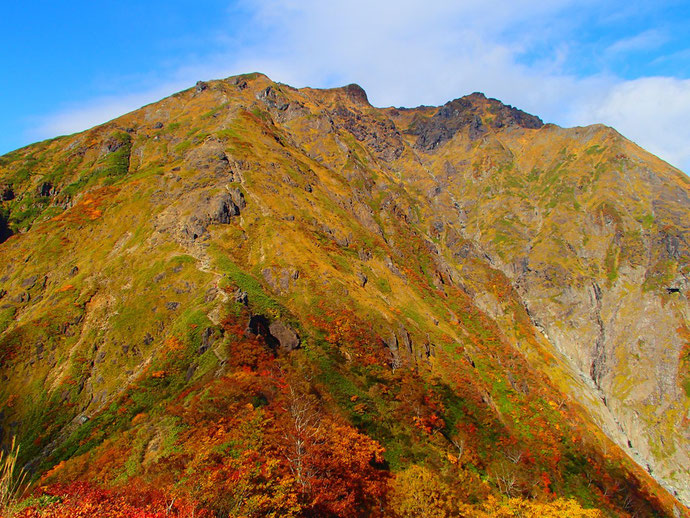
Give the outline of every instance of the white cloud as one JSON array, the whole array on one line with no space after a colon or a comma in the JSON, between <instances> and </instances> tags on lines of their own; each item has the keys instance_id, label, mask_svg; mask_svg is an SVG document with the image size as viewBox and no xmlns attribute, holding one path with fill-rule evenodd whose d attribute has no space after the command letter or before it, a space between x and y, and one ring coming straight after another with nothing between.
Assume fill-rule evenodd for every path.
<instances>
[{"instance_id":1,"label":"white cloud","mask_svg":"<svg viewBox=\"0 0 690 518\"><path fill-rule=\"evenodd\" d=\"M568 42L576 40L584 12L606 8L609 15L617 9L614 1L604 7L594 0L553 0L545 3L526 0L455 1L373 0L256 0L243 6L252 15L243 33L218 36L228 50L178 68L163 87L149 88L137 95L93 100L73 110L68 109L44 118L38 130L43 136L80 130L194 84L195 80L224 77L239 72L262 71L275 80L298 86L326 87L356 82L364 86L373 105L415 106L421 104L439 104L477 90L542 117L546 121L567 125L600 122L609 124L667 160L690 171L689 140L682 121L690 116L683 94L689 99L686 84L670 78L627 82L606 74L582 78L565 72L563 67L577 57ZM663 36L653 30L612 44L608 53L630 52L660 43ZM671 102L658 102L654 99L675 99L675 108ZM541 49L540 59L534 59L534 49Z\"/></svg>"},{"instance_id":2,"label":"white cloud","mask_svg":"<svg viewBox=\"0 0 690 518\"><path fill-rule=\"evenodd\" d=\"M618 40L607 48L607 52L610 54L618 54L651 49L658 47L668 40L668 36L655 29L649 29L651 30L644 31L634 36Z\"/></svg>"},{"instance_id":3,"label":"white cloud","mask_svg":"<svg viewBox=\"0 0 690 518\"><path fill-rule=\"evenodd\" d=\"M644 147L651 152L686 171L690 171L690 84L690 80L683 80L665 77L653 77L621 82L614 85L600 97L594 97L582 106L578 122L585 123L600 121L617 129L627 137Z\"/></svg>"},{"instance_id":4,"label":"white cloud","mask_svg":"<svg viewBox=\"0 0 690 518\"><path fill-rule=\"evenodd\" d=\"M46 116L35 119L35 123L29 131L28 136L35 139L40 139L78 132L108 121L150 103L154 102L179 90L191 86L187 81L178 83L170 83L141 92L127 95L99 97L65 106Z\"/></svg>"}]
</instances>

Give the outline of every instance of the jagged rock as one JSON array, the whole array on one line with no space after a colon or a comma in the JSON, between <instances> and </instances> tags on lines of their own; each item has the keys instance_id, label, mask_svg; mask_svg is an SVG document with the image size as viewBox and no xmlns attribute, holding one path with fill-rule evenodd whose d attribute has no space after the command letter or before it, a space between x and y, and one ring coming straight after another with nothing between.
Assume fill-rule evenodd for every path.
<instances>
[{"instance_id":1,"label":"jagged rock","mask_svg":"<svg viewBox=\"0 0 690 518\"><path fill-rule=\"evenodd\" d=\"M347 95L349 99L355 103L366 105L370 105L366 92L359 84L352 83L341 88Z\"/></svg>"},{"instance_id":2,"label":"jagged rock","mask_svg":"<svg viewBox=\"0 0 690 518\"><path fill-rule=\"evenodd\" d=\"M118 136L113 135L106 139L103 143L101 154L102 155L110 154L116 152L126 144L126 141Z\"/></svg>"},{"instance_id":3,"label":"jagged rock","mask_svg":"<svg viewBox=\"0 0 690 518\"><path fill-rule=\"evenodd\" d=\"M382 338L384 345L388 348L390 355L390 364L392 369L395 370L402 367L403 363L400 354L399 350L398 339L395 333L391 333L390 338Z\"/></svg>"},{"instance_id":4,"label":"jagged rock","mask_svg":"<svg viewBox=\"0 0 690 518\"><path fill-rule=\"evenodd\" d=\"M230 223L231 218L240 214L240 208L235 204L231 195L225 195L216 197L210 201L208 215L211 223L217 223L226 224Z\"/></svg>"},{"instance_id":5,"label":"jagged rock","mask_svg":"<svg viewBox=\"0 0 690 518\"><path fill-rule=\"evenodd\" d=\"M357 275L359 282L359 283L361 287L365 287L368 281L368 279L367 275L362 272L358 272Z\"/></svg>"},{"instance_id":6,"label":"jagged rock","mask_svg":"<svg viewBox=\"0 0 690 518\"><path fill-rule=\"evenodd\" d=\"M53 186L50 182L42 182L38 187L36 191L38 196L43 197L50 197L56 194L55 188Z\"/></svg>"},{"instance_id":7,"label":"jagged rock","mask_svg":"<svg viewBox=\"0 0 690 518\"><path fill-rule=\"evenodd\" d=\"M263 315L252 315L247 325L247 332L256 335L265 336L270 336L269 325L270 327L270 321Z\"/></svg>"},{"instance_id":8,"label":"jagged rock","mask_svg":"<svg viewBox=\"0 0 690 518\"><path fill-rule=\"evenodd\" d=\"M282 94L277 94L275 89L271 86L269 86L257 94L256 97L259 100L265 103L270 109L274 109L279 111L283 111L287 110L290 104L285 98Z\"/></svg>"},{"instance_id":9,"label":"jagged rock","mask_svg":"<svg viewBox=\"0 0 690 518\"><path fill-rule=\"evenodd\" d=\"M83 320L84 315L81 313L73 317L73 318L62 323L59 328L60 329L60 333L66 336L74 336L76 333L76 329Z\"/></svg>"},{"instance_id":10,"label":"jagged rock","mask_svg":"<svg viewBox=\"0 0 690 518\"><path fill-rule=\"evenodd\" d=\"M9 226L7 214L0 210L0 243L2 243L8 239L12 235L12 231Z\"/></svg>"},{"instance_id":11,"label":"jagged rock","mask_svg":"<svg viewBox=\"0 0 690 518\"><path fill-rule=\"evenodd\" d=\"M240 289L237 289L234 294L234 298L235 302L242 304L246 306L248 305L248 294Z\"/></svg>"},{"instance_id":12,"label":"jagged rock","mask_svg":"<svg viewBox=\"0 0 690 518\"><path fill-rule=\"evenodd\" d=\"M235 78L233 83L237 88L237 89L241 91L247 88L249 86L248 85L247 81L240 78Z\"/></svg>"},{"instance_id":13,"label":"jagged rock","mask_svg":"<svg viewBox=\"0 0 690 518\"><path fill-rule=\"evenodd\" d=\"M500 128L510 125L516 125L526 128L537 129L543 126L543 122L538 117L528 114L494 99L487 99L483 94L475 93L471 95L450 101L440 108L435 115L428 119L418 119L410 130L411 134L418 136L416 146L426 151L432 151L451 139L458 133L466 128L469 140L477 140L483 137L488 131L482 117L485 109L493 115L491 125L496 128Z\"/></svg>"},{"instance_id":14,"label":"jagged rock","mask_svg":"<svg viewBox=\"0 0 690 518\"><path fill-rule=\"evenodd\" d=\"M159 121L160 122L156 122L153 126L154 129L162 129L164 125L163 124L163 123Z\"/></svg>"},{"instance_id":15,"label":"jagged rock","mask_svg":"<svg viewBox=\"0 0 690 518\"><path fill-rule=\"evenodd\" d=\"M262 270L262 276L273 292L280 293L288 292L293 284L299 277L299 270L293 267L285 267L281 268L275 267L269 267Z\"/></svg>"},{"instance_id":16,"label":"jagged rock","mask_svg":"<svg viewBox=\"0 0 690 518\"><path fill-rule=\"evenodd\" d=\"M165 307L170 311L175 311L179 308L181 304L178 302L166 302Z\"/></svg>"},{"instance_id":17,"label":"jagged rock","mask_svg":"<svg viewBox=\"0 0 690 518\"><path fill-rule=\"evenodd\" d=\"M229 188L228 192L233 203L241 210L246 207L246 202L244 194L239 188Z\"/></svg>"},{"instance_id":18,"label":"jagged rock","mask_svg":"<svg viewBox=\"0 0 690 518\"><path fill-rule=\"evenodd\" d=\"M208 88L208 84L206 82L202 81L197 81L195 88L196 93L200 93Z\"/></svg>"},{"instance_id":19,"label":"jagged rock","mask_svg":"<svg viewBox=\"0 0 690 518\"><path fill-rule=\"evenodd\" d=\"M288 352L298 348L300 344L300 339L296 332L288 325L280 321L275 321L270 324L269 329L270 334L278 341L280 347L283 351Z\"/></svg>"},{"instance_id":20,"label":"jagged rock","mask_svg":"<svg viewBox=\"0 0 690 518\"><path fill-rule=\"evenodd\" d=\"M232 182L236 180L234 171L229 158L225 151L223 144L218 140L214 138L209 138L200 145L189 151L185 156L185 163L188 168L193 170L208 171L220 177L226 177L228 182Z\"/></svg>"},{"instance_id":21,"label":"jagged rock","mask_svg":"<svg viewBox=\"0 0 690 518\"><path fill-rule=\"evenodd\" d=\"M212 197L208 196L201 199L194 212L188 219L182 230L182 234L187 238L191 240L195 240L206 234L208 225L213 224L229 224L232 218L238 216L242 208L246 207L243 193L238 188L233 188L221 193L217 194Z\"/></svg>"},{"instance_id":22,"label":"jagged rock","mask_svg":"<svg viewBox=\"0 0 690 518\"><path fill-rule=\"evenodd\" d=\"M340 246L346 249L349 245L351 236L346 236L340 231L331 227L325 223L321 223L320 226L321 230Z\"/></svg>"},{"instance_id":23,"label":"jagged rock","mask_svg":"<svg viewBox=\"0 0 690 518\"><path fill-rule=\"evenodd\" d=\"M680 258L682 249L688 247L688 243L684 243L684 239L682 235L676 235L666 232L660 232L660 241L668 257L674 259Z\"/></svg>"},{"instance_id":24,"label":"jagged rock","mask_svg":"<svg viewBox=\"0 0 690 518\"><path fill-rule=\"evenodd\" d=\"M395 264L392 260L390 256L386 256L385 259L385 263L389 270L397 276L402 278L406 277L404 275Z\"/></svg>"},{"instance_id":25,"label":"jagged rock","mask_svg":"<svg viewBox=\"0 0 690 518\"><path fill-rule=\"evenodd\" d=\"M223 337L223 329L216 327L208 327L204 329L201 335L201 344L198 350L199 354L202 354L208 350L218 340Z\"/></svg>"},{"instance_id":26,"label":"jagged rock","mask_svg":"<svg viewBox=\"0 0 690 518\"><path fill-rule=\"evenodd\" d=\"M400 337L399 344L402 344L408 356L413 357L413 343L410 335L408 331L401 325L399 329L399 333L398 333Z\"/></svg>"},{"instance_id":27,"label":"jagged rock","mask_svg":"<svg viewBox=\"0 0 690 518\"><path fill-rule=\"evenodd\" d=\"M298 348L300 344L300 340L298 335L290 326L279 320L271 322L264 315L253 315L250 319L247 328L247 332L256 335L263 337L264 340L269 348L275 351L280 350L284 352L288 352Z\"/></svg>"},{"instance_id":28,"label":"jagged rock","mask_svg":"<svg viewBox=\"0 0 690 518\"><path fill-rule=\"evenodd\" d=\"M352 110L342 105L338 105L332 115L337 127L349 132L359 141L364 143L374 151L379 157L388 162L395 160L401 156L404 148L402 138L393 121L389 119L383 120L361 113L357 110ZM366 93L363 98L366 99Z\"/></svg>"},{"instance_id":29,"label":"jagged rock","mask_svg":"<svg viewBox=\"0 0 690 518\"><path fill-rule=\"evenodd\" d=\"M204 298L204 302L207 303L212 302L217 297L218 293L218 289L215 287L210 287L206 292Z\"/></svg>"},{"instance_id":30,"label":"jagged rock","mask_svg":"<svg viewBox=\"0 0 690 518\"><path fill-rule=\"evenodd\" d=\"M370 250L361 248L363 249L358 249L358 256L361 261L365 262L371 260L373 256Z\"/></svg>"},{"instance_id":31,"label":"jagged rock","mask_svg":"<svg viewBox=\"0 0 690 518\"><path fill-rule=\"evenodd\" d=\"M15 195L12 187L8 185L4 185L6 186L0 186L0 201L10 201L14 199Z\"/></svg>"}]
</instances>

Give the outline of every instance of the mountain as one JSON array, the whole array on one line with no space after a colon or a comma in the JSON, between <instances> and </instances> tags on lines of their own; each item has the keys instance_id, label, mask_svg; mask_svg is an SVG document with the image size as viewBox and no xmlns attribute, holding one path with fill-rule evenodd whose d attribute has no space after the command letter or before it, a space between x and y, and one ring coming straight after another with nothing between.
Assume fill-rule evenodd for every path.
<instances>
[{"instance_id":1,"label":"mountain","mask_svg":"<svg viewBox=\"0 0 690 518\"><path fill-rule=\"evenodd\" d=\"M0 439L7 452L14 436L20 445L19 460L33 482L32 496L13 508L21 516L205 516L557 516L687 516L690 499L690 305L690 179L604 125L564 129L476 92L438 107L375 108L358 85L325 90L292 88L255 73L198 85L85 132L38 143L0 157Z\"/></svg>"}]
</instances>

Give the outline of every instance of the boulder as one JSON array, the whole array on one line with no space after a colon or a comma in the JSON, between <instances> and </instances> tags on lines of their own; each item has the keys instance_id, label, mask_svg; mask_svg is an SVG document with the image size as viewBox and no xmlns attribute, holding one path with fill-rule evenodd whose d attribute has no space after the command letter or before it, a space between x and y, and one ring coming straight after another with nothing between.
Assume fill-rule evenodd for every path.
<instances>
[{"instance_id":1,"label":"boulder","mask_svg":"<svg viewBox=\"0 0 690 518\"><path fill-rule=\"evenodd\" d=\"M55 189L50 182L42 182L38 187L36 192L38 196L43 197L47 197L54 196L56 193Z\"/></svg>"},{"instance_id":2,"label":"boulder","mask_svg":"<svg viewBox=\"0 0 690 518\"><path fill-rule=\"evenodd\" d=\"M288 325L280 321L275 321L270 324L269 329L270 333L278 342L281 349L286 352L299 348L300 344L300 339L296 332Z\"/></svg>"},{"instance_id":3,"label":"boulder","mask_svg":"<svg viewBox=\"0 0 690 518\"><path fill-rule=\"evenodd\" d=\"M247 332L256 335L263 337L268 347L273 350L280 350L286 353L300 347L300 339L297 333L287 324L278 320L271 322L263 315L253 315L248 323Z\"/></svg>"},{"instance_id":4,"label":"boulder","mask_svg":"<svg viewBox=\"0 0 690 518\"><path fill-rule=\"evenodd\" d=\"M8 185L3 185L5 186L0 186L0 201L9 201L14 199L15 195L12 187Z\"/></svg>"},{"instance_id":5,"label":"boulder","mask_svg":"<svg viewBox=\"0 0 690 518\"><path fill-rule=\"evenodd\" d=\"M219 328L211 326L205 328L201 336L201 344L199 348L199 354L202 354L208 350L218 340L223 337L223 331Z\"/></svg>"},{"instance_id":6,"label":"boulder","mask_svg":"<svg viewBox=\"0 0 690 518\"><path fill-rule=\"evenodd\" d=\"M12 234L12 230L10 229L7 216L0 210L0 243L6 241Z\"/></svg>"}]
</instances>

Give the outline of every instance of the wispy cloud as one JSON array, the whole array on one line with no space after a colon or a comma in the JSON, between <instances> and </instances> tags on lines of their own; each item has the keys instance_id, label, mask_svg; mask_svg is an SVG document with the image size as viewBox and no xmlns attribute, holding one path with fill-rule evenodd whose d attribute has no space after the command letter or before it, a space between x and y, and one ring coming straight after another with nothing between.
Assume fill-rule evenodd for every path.
<instances>
[{"instance_id":1,"label":"wispy cloud","mask_svg":"<svg viewBox=\"0 0 690 518\"><path fill-rule=\"evenodd\" d=\"M129 95L97 97L84 102L66 106L46 116L36 118L34 123L28 132L28 136L33 139L41 139L54 136L74 133L108 121L168 95L183 87L187 88L190 84L176 85L169 84L164 86Z\"/></svg>"},{"instance_id":2,"label":"wispy cloud","mask_svg":"<svg viewBox=\"0 0 690 518\"><path fill-rule=\"evenodd\" d=\"M607 48L607 53L612 54L620 54L638 51L642 51L655 49L662 45L668 41L668 36L662 32L656 29L651 29L642 32L636 35L618 40Z\"/></svg>"},{"instance_id":3,"label":"wispy cloud","mask_svg":"<svg viewBox=\"0 0 690 518\"><path fill-rule=\"evenodd\" d=\"M320 0L256 0L239 6L248 20L243 31L218 35L214 53L173 70L162 86L143 88L138 94L90 100L81 106L68 107L45 117L35 129L36 136L77 131L193 84L197 79L224 77L236 73L259 70L280 81L297 86L333 86L356 81L367 90L371 101L378 106L436 104L478 90L563 125L604 122L671 162L690 171L690 128L682 121L690 118L690 97L687 83L672 78L626 81L609 74L581 76L570 72L572 61L578 59L577 34L588 21L583 12L603 17L615 15L619 1L602 4L593 0L555 0L537 3L530 0L451 1L421 2L414 0L357 0L324 2ZM650 29L612 43L605 52L619 54L635 52L664 44L665 34Z\"/></svg>"},{"instance_id":4,"label":"wispy cloud","mask_svg":"<svg viewBox=\"0 0 690 518\"><path fill-rule=\"evenodd\" d=\"M600 97L593 97L581 106L579 121L585 124L594 120L601 120L612 126L621 130L626 136L655 154L675 165L685 166L685 172L690 171L690 130L687 122L690 116L690 81L663 77L652 77L618 83L612 86Z\"/></svg>"}]
</instances>

